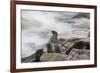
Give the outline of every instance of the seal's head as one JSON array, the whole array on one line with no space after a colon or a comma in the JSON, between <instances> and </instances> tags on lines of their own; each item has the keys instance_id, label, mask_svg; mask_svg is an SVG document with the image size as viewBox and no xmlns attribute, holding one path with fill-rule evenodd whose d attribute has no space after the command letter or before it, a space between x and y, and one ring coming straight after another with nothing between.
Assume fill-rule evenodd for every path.
<instances>
[{"instance_id":1,"label":"seal's head","mask_svg":"<svg viewBox=\"0 0 100 73\"><path fill-rule=\"evenodd\" d=\"M57 36L57 32L56 31L52 31L51 30L52 34L56 34Z\"/></svg>"}]
</instances>

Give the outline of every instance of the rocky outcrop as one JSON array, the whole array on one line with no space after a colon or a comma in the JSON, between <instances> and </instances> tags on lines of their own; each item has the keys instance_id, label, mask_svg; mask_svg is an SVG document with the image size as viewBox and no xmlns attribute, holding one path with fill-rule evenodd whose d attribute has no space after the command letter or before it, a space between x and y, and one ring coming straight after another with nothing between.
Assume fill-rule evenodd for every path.
<instances>
[{"instance_id":1,"label":"rocky outcrop","mask_svg":"<svg viewBox=\"0 0 100 73\"><path fill-rule=\"evenodd\" d=\"M68 56L67 55L67 60L89 60L90 58L90 54L89 50L82 49L84 50L76 49L72 49Z\"/></svg>"},{"instance_id":2,"label":"rocky outcrop","mask_svg":"<svg viewBox=\"0 0 100 73\"><path fill-rule=\"evenodd\" d=\"M65 49L65 53L68 55L71 51L73 48L78 49L83 49L85 46L85 49L89 50L90 48L90 42L88 38L76 38L66 39L62 39L60 38L59 40L61 44Z\"/></svg>"},{"instance_id":3,"label":"rocky outcrop","mask_svg":"<svg viewBox=\"0 0 100 73\"><path fill-rule=\"evenodd\" d=\"M56 53L44 53L40 58L40 59L42 62L55 61L66 61L66 57L68 56L62 54Z\"/></svg>"},{"instance_id":4,"label":"rocky outcrop","mask_svg":"<svg viewBox=\"0 0 100 73\"><path fill-rule=\"evenodd\" d=\"M22 58L22 62L26 62L24 63L29 62L41 62L56 61L67 61L72 60L70 61L75 60L89 60L90 58L90 44L89 39L83 38L74 38L68 39L60 38L56 44L52 43L50 43L46 44L46 47L47 51L45 51L42 49L38 49L35 53L30 56L23 59Z\"/></svg>"}]
</instances>

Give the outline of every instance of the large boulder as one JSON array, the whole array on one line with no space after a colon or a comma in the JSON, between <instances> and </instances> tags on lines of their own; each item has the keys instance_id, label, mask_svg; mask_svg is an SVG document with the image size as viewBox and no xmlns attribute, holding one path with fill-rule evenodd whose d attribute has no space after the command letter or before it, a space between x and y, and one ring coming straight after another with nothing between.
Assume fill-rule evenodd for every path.
<instances>
[{"instance_id":1,"label":"large boulder","mask_svg":"<svg viewBox=\"0 0 100 73\"><path fill-rule=\"evenodd\" d=\"M88 38L87 39L83 38L73 38L75 39L70 39L65 42L67 43L64 43L65 51L66 49L65 53L68 55L71 51L73 48L78 49L83 49L85 47L86 50L90 50L90 42Z\"/></svg>"},{"instance_id":2,"label":"large boulder","mask_svg":"<svg viewBox=\"0 0 100 73\"><path fill-rule=\"evenodd\" d=\"M44 62L53 61L66 61L67 56L62 54L56 53L45 53L40 57L40 61Z\"/></svg>"},{"instance_id":3,"label":"large boulder","mask_svg":"<svg viewBox=\"0 0 100 73\"><path fill-rule=\"evenodd\" d=\"M90 51L85 49L72 49L70 53L69 54L68 56L67 54L67 60L89 60L90 58Z\"/></svg>"},{"instance_id":4,"label":"large boulder","mask_svg":"<svg viewBox=\"0 0 100 73\"><path fill-rule=\"evenodd\" d=\"M87 60L91 58L89 56L85 54L81 54L80 56L79 54L79 59L82 60Z\"/></svg>"}]
</instances>

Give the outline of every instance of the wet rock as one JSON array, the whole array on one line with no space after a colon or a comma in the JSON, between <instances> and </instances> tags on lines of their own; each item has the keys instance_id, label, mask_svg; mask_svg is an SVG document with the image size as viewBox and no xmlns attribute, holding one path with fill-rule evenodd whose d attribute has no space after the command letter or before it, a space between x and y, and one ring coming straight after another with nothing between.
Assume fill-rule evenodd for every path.
<instances>
[{"instance_id":1,"label":"wet rock","mask_svg":"<svg viewBox=\"0 0 100 73\"><path fill-rule=\"evenodd\" d=\"M87 60L91 58L89 56L85 54L81 54L80 56L79 54L79 59L82 60Z\"/></svg>"},{"instance_id":2,"label":"wet rock","mask_svg":"<svg viewBox=\"0 0 100 73\"><path fill-rule=\"evenodd\" d=\"M85 46L85 49L89 50L90 48L90 42L87 41L87 42L80 39L81 40L77 40L72 42L65 43L68 44L66 47L67 48L65 53L68 55L71 51L73 48L78 49L83 49Z\"/></svg>"},{"instance_id":3,"label":"wet rock","mask_svg":"<svg viewBox=\"0 0 100 73\"><path fill-rule=\"evenodd\" d=\"M43 53L43 49L38 49L35 54L35 58L34 62L40 62L40 58Z\"/></svg>"},{"instance_id":4,"label":"wet rock","mask_svg":"<svg viewBox=\"0 0 100 73\"><path fill-rule=\"evenodd\" d=\"M66 61L66 55L61 54L57 53L44 53L40 58L40 59L42 62L55 61Z\"/></svg>"},{"instance_id":5,"label":"wet rock","mask_svg":"<svg viewBox=\"0 0 100 73\"><path fill-rule=\"evenodd\" d=\"M90 58L90 46L89 48L90 44L89 41L86 37L86 39L82 38L77 38L65 39L61 38L57 41L60 42L55 44L56 43L50 43L46 44L46 50L44 53L43 49L38 49L35 53L30 56L23 59L22 58L22 62L26 62L24 63L29 62L41 62L56 61L67 61L71 60L69 61L78 60L89 60Z\"/></svg>"},{"instance_id":6,"label":"wet rock","mask_svg":"<svg viewBox=\"0 0 100 73\"><path fill-rule=\"evenodd\" d=\"M78 58L79 54L74 50L72 50L67 57L67 60L78 60Z\"/></svg>"},{"instance_id":7,"label":"wet rock","mask_svg":"<svg viewBox=\"0 0 100 73\"><path fill-rule=\"evenodd\" d=\"M67 55L67 60L87 60L91 57L90 56L89 50L84 50L76 49L72 49L68 56Z\"/></svg>"}]
</instances>

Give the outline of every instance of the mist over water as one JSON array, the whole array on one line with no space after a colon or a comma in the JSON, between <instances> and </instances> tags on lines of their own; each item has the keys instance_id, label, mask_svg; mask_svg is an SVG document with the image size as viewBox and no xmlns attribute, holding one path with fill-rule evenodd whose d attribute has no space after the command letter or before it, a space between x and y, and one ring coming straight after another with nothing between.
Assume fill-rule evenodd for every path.
<instances>
[{"instance_id":1,"label":"mist over water","mask_svg":"<svg viewBox=\"0 0 100 73\"><path fill-rule=\"evenodd\" d=\"M84 17L79 18L75 17L77 18L71 18L73 17L79 14L80 14L80 13L68 12L62 12L46 11L38 11L22 10L21 16L22 20L21 18L22 32L22 58L26 57L32 54L38 49L42 48L45 49L45 44L49 42L49 38L50 39L52 35L51 32L52 30L57 31L58 35L58 38L64 38L66 39L74 37L85 38L87 37L90 29L89 26L90 28L90 20L88 18ZM82 14L87 14L85 13L81 13Z\"/></svg>"}]
</instances>

